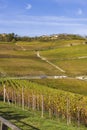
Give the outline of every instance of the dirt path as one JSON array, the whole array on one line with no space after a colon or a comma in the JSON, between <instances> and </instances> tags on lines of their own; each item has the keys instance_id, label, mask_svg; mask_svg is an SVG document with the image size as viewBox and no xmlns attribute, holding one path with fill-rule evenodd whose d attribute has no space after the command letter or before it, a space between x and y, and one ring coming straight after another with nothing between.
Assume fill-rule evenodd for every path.
<instances>
[{"instance_id":1,"label":"dirt path","mask_svg":"<svg viewBox=\"0 0 87 130\"><path fill-rule=\"evenodd\" d=\"M20 50L26 51L26 49L22 46L21 46L16 43L14 44L22 49Z\"/></svg>"},{"instance_id":2,"label":"dirt path","mask_svg":"<svg viewBox=\"0 0 87 130\"><path fill-rule=\"evenodd\" d=\"M40 55L38 50L37 52L37 57L38 57L42 60L43 60L55 68L59 70L64 73L65 73L65 71L51 62L49 61L45 58L41 56ZM20 50L26 51L26 49L22 46L21 46L16 43L16 46L18 46L22 49Z\"/></svg>"},{"instance_id":3,"label":"dirt path","mask_svg":"<svg viewBox=\"0 0 87 130\"><path fill-rule=\"evenodd\" d=\"M64 73L66 72L58 66L57 66L51 62L49 61L44 57L40 56L40 54L38 50L37 52L37 57L38 57L42 60L43 60L55 68L59 70Z\"/></svg>"},{"instance_id":4,"label":"dirt path","mask_svg":"<svg viewBox=\"0 0 87 130\"><path fill-rule=\"evenodd\" d=\"M0 69L0 74L3 76L7 76L7 74L1 67Z\"/></svg>"},{"instance_id":5,"label":"dirt path","mask_svg":"<svg viewBox=\"0 0 87 130\"><path fill-rule=\"evenodd\" d=\"M78 57L78 59L83 59L87 58L87 56L81 56L83 57Z\"/></svg>"}]
</instances>

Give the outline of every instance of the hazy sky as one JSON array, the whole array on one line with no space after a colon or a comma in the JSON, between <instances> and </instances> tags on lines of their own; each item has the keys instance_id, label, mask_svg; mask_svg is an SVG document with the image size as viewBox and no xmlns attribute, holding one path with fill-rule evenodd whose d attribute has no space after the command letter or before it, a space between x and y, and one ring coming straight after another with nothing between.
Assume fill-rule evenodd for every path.
<instances>
[{"instance_id":1,"label":"hazy sky","mask_svg":"<svg viewBox=\"0 0 87 130\"><path fill-rule=\"evenodd\" d=\"M13 32L19 35L36 36L40 35L64 33L71 33L76 34L87 35L87 0L0 0L0 33L9 33Z\"/></svg>"}]
</instances>

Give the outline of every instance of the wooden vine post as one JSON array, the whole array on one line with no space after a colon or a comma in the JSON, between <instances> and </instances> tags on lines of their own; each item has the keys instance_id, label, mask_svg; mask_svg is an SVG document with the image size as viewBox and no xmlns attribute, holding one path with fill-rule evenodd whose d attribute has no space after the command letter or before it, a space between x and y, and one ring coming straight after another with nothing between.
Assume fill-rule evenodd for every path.
<instances>
[{"instance_id":1,"label":"wooden vine post","mask_svg":"<svg viewBox=\"0 0 87 130\"><path fill-rule=\"evenodd\" d=\"M81 108L77 107L77 119L78 127L80 127L80 109Z\"/></svg>"},{"instance_id":2,"label":"wooden vine post","mask_svg":"<svg viewBox=\"0 0 87 130\"><path fill-rule=\"evenodd\" d=\"M36 107L35 102L35 96L36 95L32 94L32 108L34 111Z\"/></svg>"},{"instance_id":3,"label":"wooden vine post","mask_svg":"<svg viewBox=\"0 0 87 130\"><path fill-rule=\"evenodd\" d=\"M51 107L50 103L51 105L50 99L50 95L49 98L49 102L48 100L49 104L49 118L51 118Z\"/></svg>"},{"instance_id":4,"label":"wooden vine post","mask_svg":"<svg viewBox=\"0 0 87 130\"><path fill-rule=\"evenodd\" d=\"M71 122L70 109L70 100L71 99L67 98L67 114L66 112L67 116L67 124L68 126Z\"/></svg>"},{"instance_id":5,"label":"wooden vine post","mask_svg":"<svg viewBox=\"0 0 87 130\"><path fill-rule=\"evenodd\" d=\"M44 98L42 94L41 96L41 116L43 119L44 109Z\"/></svg>"},{"instance_id":6,"label":"wooden vine post","mask_svg":"<svg viewBox=\"0 0 87 130\"><path fill-rule=\"evenodd\" d=\"M22 108L24 111L24 89L22 85Z\"/></svg>"},{"instance_id":7,"label":"wooden vine post","mask_svg":"<svg viewBox=\"0 0 87 130\"><path fill-rule=\"evenodd\" d=\"M4 83L3 90L3 99L5 103L6 101L6 88Z\"/></svg>"}]
</instances>

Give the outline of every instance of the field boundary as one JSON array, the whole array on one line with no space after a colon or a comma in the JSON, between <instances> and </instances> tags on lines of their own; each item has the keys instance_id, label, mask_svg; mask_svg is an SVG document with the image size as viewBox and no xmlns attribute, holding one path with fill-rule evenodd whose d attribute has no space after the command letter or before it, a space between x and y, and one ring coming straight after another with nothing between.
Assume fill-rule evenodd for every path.
<instances>
[{"instance_id":1,"label":"field boundary","mask_svg":"<svg viewBox=\"0 0 87 130\"><path fill-rule=\"evenodd\" d=\"M11 128L13 130L22 130L20 129L7 120L3 118L0 116L0 120L1 124L0 122L1 127L0 125L1 129L0 130L8 130L8 128Z\"/></svg>"}]
</instances>

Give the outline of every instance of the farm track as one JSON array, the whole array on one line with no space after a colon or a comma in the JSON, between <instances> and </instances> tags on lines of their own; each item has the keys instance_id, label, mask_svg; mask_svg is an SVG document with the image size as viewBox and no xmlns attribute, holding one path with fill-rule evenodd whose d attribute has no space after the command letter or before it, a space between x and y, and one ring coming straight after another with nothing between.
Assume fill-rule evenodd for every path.
<instances>
[{"instance_id":1,"label":"farm track","mask_svg":"<svg viewBox=\"0 0 87 130\"><path fill-rule=\"evenodd\" d=\"M79 56L81 57L69 58L65 58L59 59L63 61L64 60L76 60L83 59L87 59L87 56Z\"/></svg>"},{"instance_id":2,"label":"farm track","mask_svg":"<svg viewBox=\"0 0 87 130\"><path fill-rule=\"evenodd\" d=\"M19 47L20 47L21 50L26 51L26 49L22 46L21 46L16 43L14 44Z\"/></svg>"},{"instance_id":3,"label":"farm track","mask_svg":"<svg viewBox=\"0 0 87 130\"><path fill-rule=\"evenodd\" d=\"M38 57L42 60L46 62L55 68L64 73L66 72L58 66L57 66L51 62L46 59L46 58L41 56L38 50L37 53L37 57Z\"/></svg>"},{"instance_id":4,"label":"farm track","mask_svg":"<svg viewBox=\"0 0 87 130\"><path fill-rule=\"evenodd\" d=\"M57 66L49 61L45 58L41 56L40 55L38 50L37 54L37 58L38 57L42 60L43 60L55 68L59 70L64 73L66 72L58 66ZM18 46L22 49L20 50L26 51L26 49L25 48L21 46L16 43L16 46Z\"/></svg>"}]
</instances>

